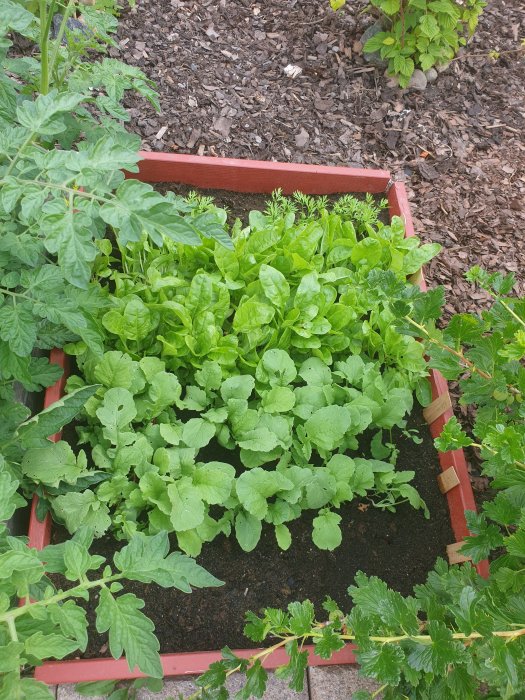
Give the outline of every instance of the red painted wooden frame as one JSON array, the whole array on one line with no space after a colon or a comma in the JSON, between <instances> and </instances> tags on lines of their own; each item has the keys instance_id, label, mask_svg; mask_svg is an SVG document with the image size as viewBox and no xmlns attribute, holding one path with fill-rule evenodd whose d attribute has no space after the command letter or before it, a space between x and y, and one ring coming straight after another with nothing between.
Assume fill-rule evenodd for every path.
<instances>
[{"instance_id":1,"label":"red painted wooden frame","mask_svg":"<svg viewBox=\"0 0 525 700\"><path fill-rule=\"evenodd\" d=\"M389 214L401 216L405 222L407 236L414 236L414 231L406 191L403 183L392 183L389 173L385 171L204 157L143 152L138 174L127 175L148 182L168 182L181 183L204 189L219 189L242 192L269 193L280 187L287 194L298 190L309 194L358 193L388 194ZM35 678L53 684L112 679L128 679L142 676L137 670L130 671L125 659L93 659L46 662L35 670ZM464 454L462 450L438 454L442 471L451 466L455 467L460 483L446 494L449 506L452 528L457 541L462 541L468 532L464 511L476 509ZM201 673L222 656L219 651L166 654L160 655L165 676L181 676ZM42 523L36 519L36 496L33 502L29 530L29 546L40 549L50 542L51 522L49 517ZM355 664L354 645L349 644L327 661L310 654L310 665ZM433 399L448 393L447 383L439 372L432 370L430 375ZM64 377L46 391L45 400L46 407L62 396L65 381ZM431 436L439 435L443 426L453 414L450 408L430 425ZM275 668L286 661L286 653L281 649L267 658L264 664L267 668ZM62 352L54 350L51 354L51 361L61 365L67 375L67 359ZM257 650L236 650L238 656L249 657ZM486 561L477 566L482 576L488 573ZM422 274L418 283L423 290L427 288ZM55 441L60 440L60 433L50 438ZM313 652L313 646L305 647Z\"/></svg>"}]
</instances>

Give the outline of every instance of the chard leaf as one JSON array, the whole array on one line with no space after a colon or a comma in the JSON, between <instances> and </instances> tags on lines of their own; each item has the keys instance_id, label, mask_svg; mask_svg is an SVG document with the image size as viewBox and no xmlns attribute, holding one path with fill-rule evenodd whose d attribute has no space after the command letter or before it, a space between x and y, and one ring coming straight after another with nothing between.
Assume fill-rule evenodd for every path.
<instances>
[{"instance_id":1,"label":"chard leaf","mask_svg":"<svg viewBox=\"0 0 525 700\"><path fill-rule=\"evenodd\" d=\"M247 333L270 323L275 315L275 311L274 307L252 299L248 299L240 304L235 313L233 320L233 328L238 333Z\"/></svg>"},{"instance_id":2,"label":"chard leaf","mask_svg":"<svg viewBox=\"0 0 525 700\"><path fill-rule=\"evenodd\" d=\"M284 308L290 296L290 287L284 275L277 269L269 265L263 264L259 269L259 277L264 293L268 300L274 304L280 309Z\"/></svg>"}]
</instances>

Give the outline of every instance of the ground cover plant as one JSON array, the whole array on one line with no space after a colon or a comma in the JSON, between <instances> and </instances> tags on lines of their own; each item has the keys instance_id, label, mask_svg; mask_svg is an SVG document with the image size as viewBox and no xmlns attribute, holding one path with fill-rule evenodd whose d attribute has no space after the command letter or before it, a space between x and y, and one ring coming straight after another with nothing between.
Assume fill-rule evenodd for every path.
<instances>
[{"instance_id":1,"label":"ground cover plant","mask_svg":"<svg viewBox=\"0 0 525 700\"><path fill-rule=\"evenodd\" d=\"M79 443L88 447L77 455L63 440L54 446L52 459L63 467L61 473L48 474L37 451L27 451L21 469L37 484L41 518L50 504L54 516L72 532L84 523L94 526L99 536L111 527L119 539L137 532L175 531L182 551L198 556L203 543L233 531L243 550L251 551L260 539L263 521L273 525L279 547L286 549L292 544L288 524L306 509L318 510L311 537L321 549L335 549L342 539L338 509L343 503L365 495L375 507L393 509L405 501L429 514L411 482L414 471L395 471L397 450L390 436L394 426L404 428L413 404L414 388L423 402L427 399L426 365L420 343L395 331L380 280L382 276L404 293L414 287L406 279L436 253L436 246L420 244L416 238L406 239L400 218L383 225L373 201L344 197L330 207L326 200L299 195L289 200L276 193L265 213L251 211L247 228L237 220L232 227L232 249L207 240L192 249L166 240L161 248L146 240L114 251L109 245L93 263L107 297L96 319L108 350L103 356L83 341L65 347L76 355L81 374L67 380L70 391L93 382L103 384L85 405L86 424L78 427ZM224 223L226 212L216 211L210 201L193 197L176 203L191 219L212 216ZM372 430L371 458L363 459L358 437ZM91 488L79 474L89 461Z\"/></svg>"},{"instance_id":2,"label":"ground cover plant","mask_svg":"<svg viewBox=\"0 0 525 700\"><path fill-rule=\"evenodd\" d=\"M487 3L483 0L403 0L371 0L370 7L379 11L384 22L383 31L379 31L366 41L362 49L365 54L378 53L381 58L388 61L388 74L398 76L400 87L407 87L416 68L426 71L436 65L446 66L457 54L459 50L475 32L481 14ZM346 0L330 0L331 7L336 10L345 5Z\"/></svg>"},{"instance_id":3,"label":"ground cover plant","mask_svg":"<svg viewBox=\"0 0 525 700\"><path fill-rule=\"evenodd\" d=\"M318 622L311 602L293 603L285 610L266 609L262 616L248 613L245 633L255 642L277 637L277 643L248 660L238 658L228 649L223 650L224 660L215 664L197 681L200 688L191 698L228 698L223 686L228 675L238 670L247 672L247 682L239 697L262 697L266 683L266 672L260 663L276 648L285 647L291 660L276 672L297 690L301 690L308 656L301 648L304 642L313 642L320 658L328 658L350 640L358 645L357 658L363 675L377 679L381 687L375 692L360 691L354 695L355 700L365 700L383 693L386 698L408 697L413 698L520 698L525 681L525 598L523 594L525 551L525 492L523 475L525 467L524 362L525 299L510 296L514 281L513 275L491 274L475 267L468 276L494 297L493 307L479 315L459 314L441 331L432 322L420 323L411 303L394 303L402 329L426 337L431 366L440 369L449 379L460 380L461 402L477 408L472 434L468 436L454 417L449 421L435 444L440 450L477 446L482 457L484 473L491 477L496 498L483 504L481 514L466 513L470 532L461 551L476 563L489 556L491 560L489 579L482 578L471 563L451 567L440 559L424 585L415 586L413 597L403 597L378 578L359 573L348 591L353 604L350 614L340 610L334 600L325 601L326 621Z\"/></svg>"}]
</instances>

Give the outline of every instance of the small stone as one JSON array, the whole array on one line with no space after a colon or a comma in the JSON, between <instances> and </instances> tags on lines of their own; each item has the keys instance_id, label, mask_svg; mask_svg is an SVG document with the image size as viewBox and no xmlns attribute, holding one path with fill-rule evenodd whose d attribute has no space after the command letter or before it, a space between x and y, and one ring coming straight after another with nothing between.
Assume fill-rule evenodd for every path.
<instances>
[{"instance_id":1,"label":"small stone","mask_svg":"<svg viewBox=\"0 0 525 700\"><path fill-rule=\"evenodd\" d=\"M448 70L449 66L450 66L450 62L446 62L448 63L441 64L437 64L435 67L435 70L436 68L438 74L440 74Z\"/></svg>"},{"instance_id":2,"label":"small stone","mask_svg":"<svg viewBox=\"0 0 525 700\"><path fill-rule=\"evenodd\" d=\"M438 73L436 69L432 67L425 72L425 76L427 80L428 83L432 83L436 81L438 77Z\"/></svg>"},{"instance_id":3,"label":"small stone","mask_svg":"<svg viewBox=\"0 0 525 700\"><path fill-rule=\"evenodd\" d=\"M427 79L424 72L419 69L415 69L411 77L410 81L408 85L408 89L413 89L422 91L426 89L427 85Z\"/></svg>"},{"instance_id":4,"label":"small stone","mask_svg":"<svg viewBox=\"0 0 525 700\"><path fill-rule=\"evenodd\" d=\"M295 137L295 143L298 148L303 148L308 142L310 138L309 133L302 127L300 131Z\"/></svg>"},{"instance_id":5,"label":"small stone","mask_svg":"<svg viewBox=\"0 0 525 700\"><path fill-rule=\"evenodd\" d=\"M364 47L368 40L380 32L384 31L384 27L383 20L378 20L373 24L367 28L359 40L364 49ZM366 62L373 66L380 68L385 68L388 64L388 62L382 59L379 52L378 51L371 53L367 53L363 52L363 55Z\"/></svg>"},{"instance_id":6,"label":"small stone","mask_svg":"<svg viewBox=\"0 0 525 700\"><path fill-rule=\"evenodd\" d=\"M228 138L232 124L232 120L222 116L215 119L215 120L212 126L213 131L214 131L220 135L224 138Z\"/></svg>"}]
</instances>

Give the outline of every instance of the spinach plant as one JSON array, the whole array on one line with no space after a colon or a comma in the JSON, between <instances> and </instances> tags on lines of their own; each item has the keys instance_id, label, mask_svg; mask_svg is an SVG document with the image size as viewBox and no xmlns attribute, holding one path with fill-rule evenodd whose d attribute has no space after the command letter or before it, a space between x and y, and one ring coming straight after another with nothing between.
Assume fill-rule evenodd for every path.
<instances>
[{"instance_id":1,"label":"spinach plant","mask_svg":"<svg viewBox=\"0 0 525 700\"><path fill-rule=\"evenodd\" d=\"M491 274L474 267L467 276L494 297L494 306L478 315L462 314L454 316L444 330L421 318L421 298L394 303L401 329L425 337L431 365L459 383L462 403L477 407L471 435L452 417L435 443L438 449L476 448L481 456L483 473L490 477L496 496L483 504L480 514L466 513L470 532L461 551L475 563L487 557L491 559L489 579L482 578L471 563L451 567L440 559L424 584L414 587L414 596L404 597L388 588L382 580L359 573L348 591L354 605L348 615L330 598L324 604L327 622L317 622L311 602L292 603L286 611L266 609L261 617L248 612L245 634L257 643L272 637L279 640L248 660L238 658L228 649L223 650L223 660L211 666L198 682L201 689L191 698L228 698L223 682L233 671L247 671L247 682L240 697L261 697L266 685L266 672L260 663L277 648L286 647L290 660L276 672L297 690L301 690L308 654L301 649L304 642L312 641L320 658L328 658L350 640L358 645L357 658L363 675L377 679L380 686L376 692L360 691L353 698L363 700L383 693L385 698L442 699L521 698L525 680L525 599L524 592L525 548L525 419L523 396L525 385L525 299L510 296L514 282L513 275Z\"/></svg>"},{"instance_id":2,"label":"spinach plant","mask_svg":"<svg viewBox=\"0 0 525 700\"><path fill-rule=\"evenodd\" d=\"M147 355L159 356L184 383L193 382L193 374L207 360L219 363L225 376L237 372L254 374L263 351L271 349L286 349L297 364L313 355L329 365L352 354L363 354L402 371L411 387L427 373L420 343L395 331L386 298L377 288L373 276L388 270L398 282L411 286L406 280L439 251L438 244L421 244L417 238L405 238L403 222L397 217L387 226L378 219L380 211L371 201L362 202L347 196L331 207L324 201L306 197L307 204L296 211L296 202L278 195L270 202L267 214L251 211L247 227L238 220L231 229L232 250L209 239L191 249L166 238L160 244L144 239L116 252L107 244L94 263L99 280L111 282L110 309L101 309L99 320L105 334L105 348L129 353L135 360ZM177 199L176 204L187 211L186 221L199 229L225 221L226 213L207 202ZM68 349L78 356L91 353L85 342Z\"/></svg>"}]
</instances>

